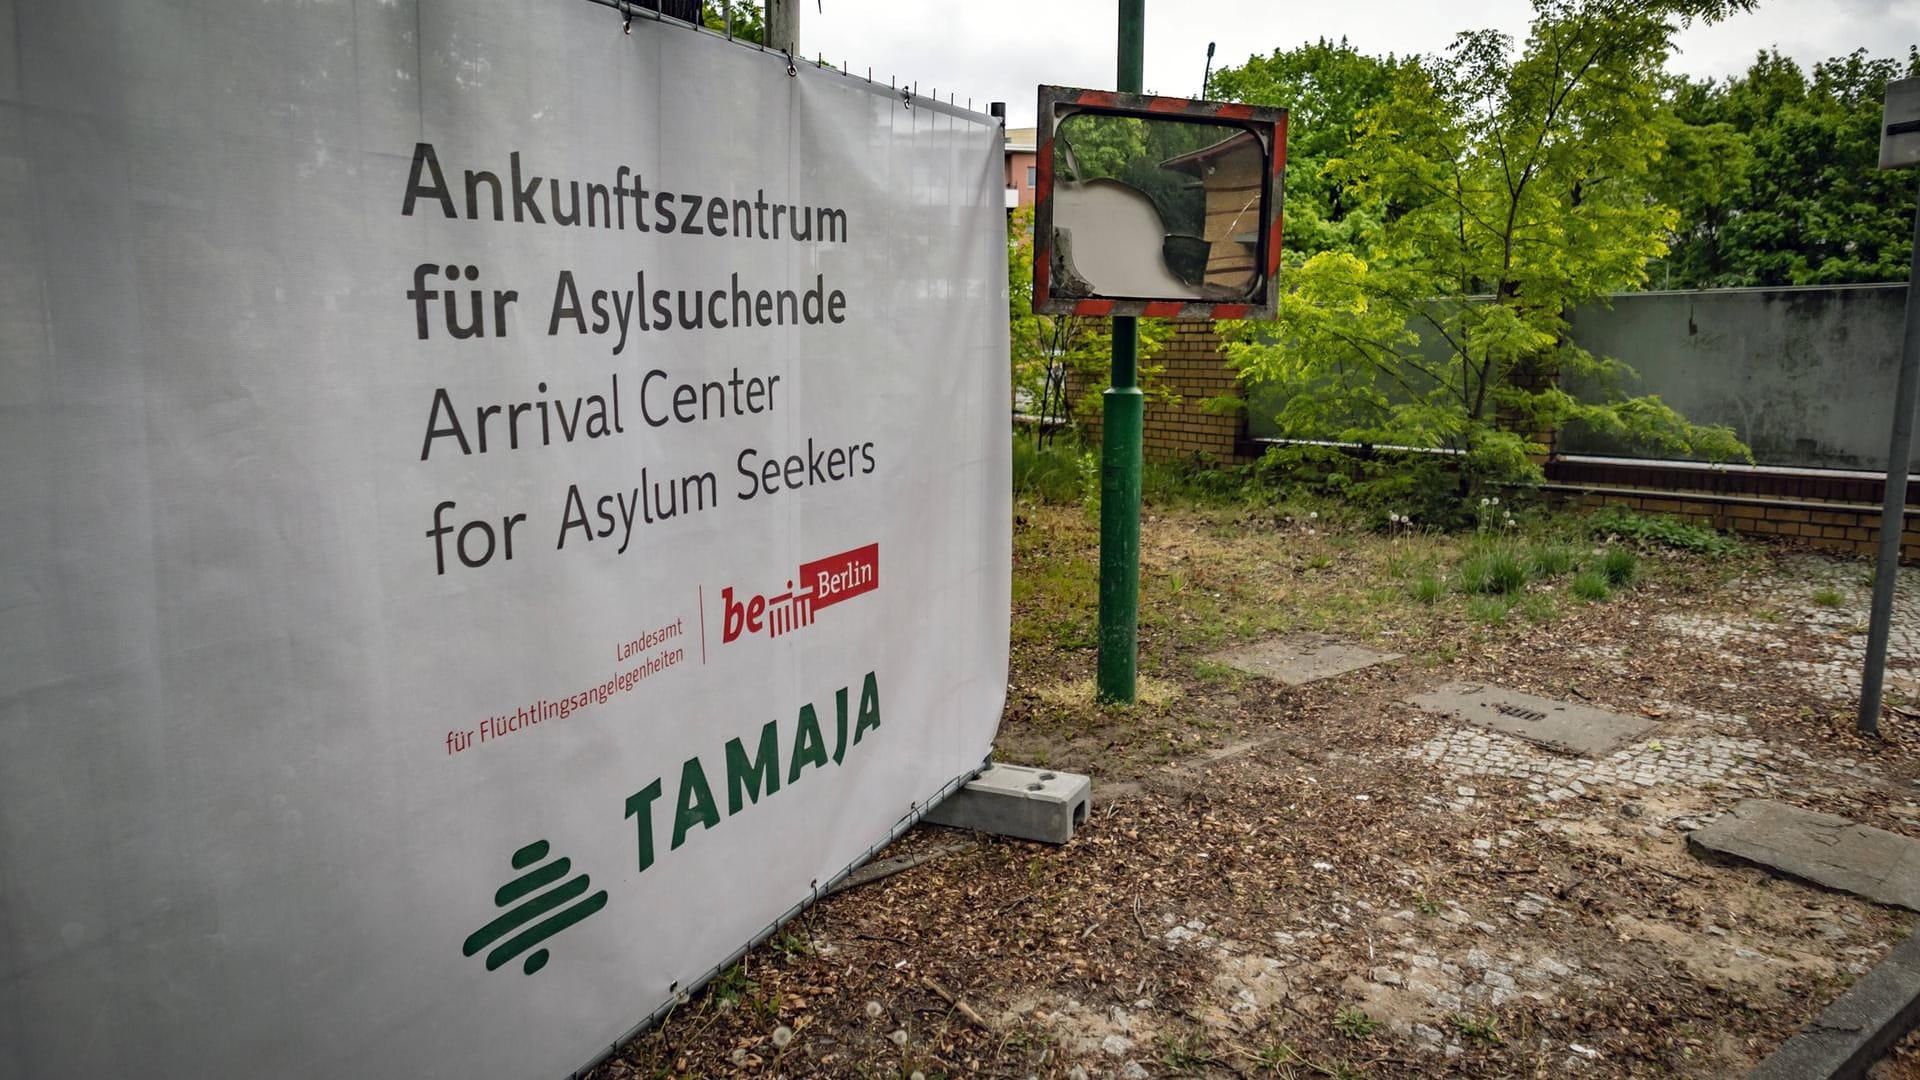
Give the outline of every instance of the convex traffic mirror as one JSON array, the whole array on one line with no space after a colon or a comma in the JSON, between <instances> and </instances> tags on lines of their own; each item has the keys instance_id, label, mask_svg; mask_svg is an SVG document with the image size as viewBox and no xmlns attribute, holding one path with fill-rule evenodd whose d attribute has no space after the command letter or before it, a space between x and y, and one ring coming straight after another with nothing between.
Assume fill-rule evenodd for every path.
<instances>
[{"instance_id":1,"label":"convex traffic mirror","mask_svg":"<svg viewBox=\"0 0 1920 1080\"><path fill-rule=\"evenodd\" d=\"M1282 214L1286 111L1247 105L1043 86L1039 96L1034 309L1040 313L1201 318L1269 318L1274 312Z\"/></svg>"}]
</instances>

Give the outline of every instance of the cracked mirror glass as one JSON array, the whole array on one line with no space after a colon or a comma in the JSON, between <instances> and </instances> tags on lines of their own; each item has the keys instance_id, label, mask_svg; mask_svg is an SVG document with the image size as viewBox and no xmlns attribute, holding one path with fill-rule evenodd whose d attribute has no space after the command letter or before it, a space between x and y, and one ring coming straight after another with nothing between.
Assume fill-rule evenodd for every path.
<instances>
[{"instance_id":1,"label":"cracked mirror glass","mask_svg":"<svg viewBox=\"0 0 1920 1080\"><path fill-rule=\"evenodd\" d=\"M1263 285L1258 262L1262 203L1267 177L1266 148L1252 132L1235 124L1201 120L1142 118L1076 113L1058 123L1053 144L1053 290L1057 295L1236 302L1250 299Z\"/></svg>"}]
</instances>

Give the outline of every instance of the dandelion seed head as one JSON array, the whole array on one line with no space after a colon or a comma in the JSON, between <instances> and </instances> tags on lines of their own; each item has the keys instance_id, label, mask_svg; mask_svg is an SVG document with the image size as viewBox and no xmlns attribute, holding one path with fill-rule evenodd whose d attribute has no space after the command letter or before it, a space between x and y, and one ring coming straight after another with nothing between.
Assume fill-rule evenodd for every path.
<instances>
[{"instance_id":1,"label":"dandelion seed head","mask_svg":"<svg viewBox=\"0 0 1920 1080\"><path fill-rule=\"evenodd\" d=\"M775 1047L783 1049L791 1043L794 1034L791 1028L785 1025L780 1025L772 1032L772 1041Z\"/></svg>"}]
</instances>

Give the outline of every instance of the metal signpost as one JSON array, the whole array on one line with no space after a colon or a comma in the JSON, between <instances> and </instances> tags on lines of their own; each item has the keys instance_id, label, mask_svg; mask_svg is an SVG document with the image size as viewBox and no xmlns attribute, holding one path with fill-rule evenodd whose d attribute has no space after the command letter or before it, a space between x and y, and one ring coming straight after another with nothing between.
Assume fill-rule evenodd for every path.
<instances>
[{"instance_id":1,"label":"metal signpost","mask_svg":"<svg viewBox=\"0 0 1920 1080\"><path fill-rule=\"evenodd\" d=\"M1144 399L1138 380L1138 318L1270 319L1276 308L1287 111L1283 109L1141 94L1145 0L1118 0L1117 91L1041 86L1037 108L1034 310L1041 314L1112 319L1111 384L1102 401L1101 536L1097 686L1101 700L1130 704L1136 696L1138 563ZM1074 139L1100 145L1102 133L1125 133L1141 142L1133 157L1097 165L1074 155Z\"/></svg>"},{"instance_id":2,"label":"metal signpost","mask_svg":"<svg viewBox=\"0 0 1920 1080\"><path fill-rule=\"evenodd\" d=\"M1869 633L1857 725L1862 733L1877 734L1882 699L1884 669L1903 531L1916 397L1920 359L1920 261L1915 261L1910 269L1903 347L1896 389ZM1920 167L1920 78L1888 83L1885 99L1880 169ZM1914 255L1920 256L1920 205L1916 203Z\"/></svg>"},{"instance_id":3,"label":"metal signpost","mask_svg":"<svg viewBox=\"0 0 1920 1080\"><path fill-rule=\"evenodd\" d=\"M1112 321L1112 358L1111 385L1103 395L1100 580L1099 585L1097 689L1101 700L1132 704L1136 693L1138 553L1141 486L1144 394L1137 384L1137 319L1131 316L1115 316ZM1144 0L1119 0L1116 87L1121 93L1140 93L1143 79Z\"/></svg>"}]
</instances>

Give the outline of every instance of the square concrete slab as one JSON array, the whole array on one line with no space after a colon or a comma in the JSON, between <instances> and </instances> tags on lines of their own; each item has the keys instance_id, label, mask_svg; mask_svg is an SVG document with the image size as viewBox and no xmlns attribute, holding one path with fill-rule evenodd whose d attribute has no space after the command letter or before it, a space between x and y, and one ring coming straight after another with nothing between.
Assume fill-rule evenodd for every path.
<instances>
[{"instance_id":1,"label":"square concrete slab","mask_svg":"<svg viewBox=\"0 0 1920 1080\"><path fill-rule=\"evenodd\" d=\"M1258 676L1294 686L1330 678L1379 663L1399 659L1401 654L1385 653L1346 643L1327 636L1308 634L1275 639L1212 655L1208 659Z\"/></svg>"},{"instance_id":2,"label":"square concrete slab","mask_svg":"<svg viewBox=\"0 0 1920 1080\"><path fill-rule=\"evenodd\" d=\"M1773 800L1744 800L1713 824L1689 834L1688 843L1695 850L1755 864L1797 879L1853 894L1886 905L1920 912L1920 841L1836 816L1810 811Z\"/></svg>"},{"instance_id":3,"label":"square concrete slab","mask_svg":"<svg viewBox=\"0 0 1920 1080\"><path fill-rule=\"evenodd\" d=\"M1411 699L1410 703L1430 712L1450 716L1468 724L1522 738L1561 752L1584 756L1596 756L1611 751L1649 730L1654 723L1646 718L1615 713L1588 706L1536 696L1487 684L1451 683Z\"/></svg>"}]
</instances>

